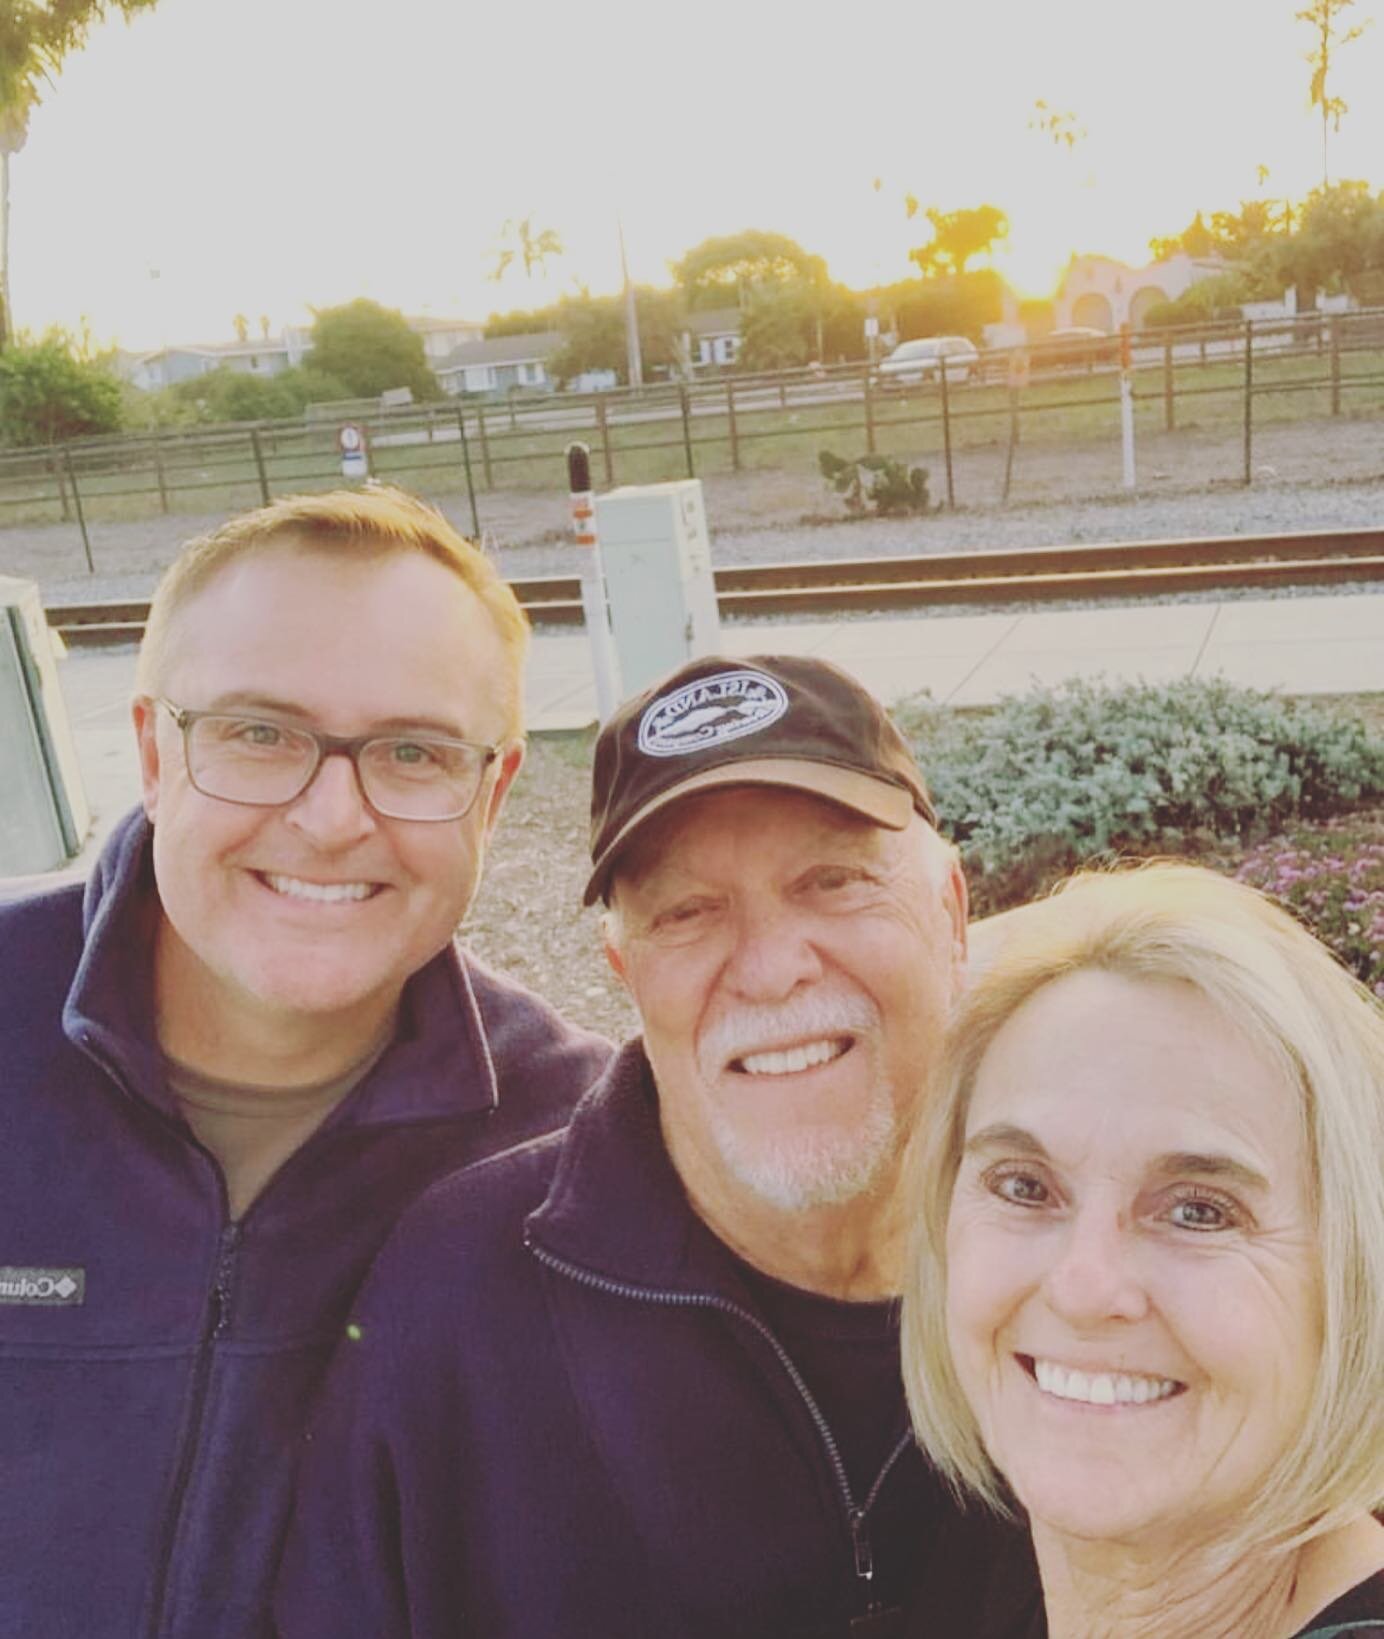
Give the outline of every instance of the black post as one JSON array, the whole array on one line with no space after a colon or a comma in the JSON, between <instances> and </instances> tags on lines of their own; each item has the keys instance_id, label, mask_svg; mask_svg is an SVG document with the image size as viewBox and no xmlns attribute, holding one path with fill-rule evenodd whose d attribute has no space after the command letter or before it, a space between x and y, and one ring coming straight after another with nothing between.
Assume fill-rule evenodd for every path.
<instances>
[{"instance_id":1,"label":"black post","mask_svg":"<svg viewBox=\"0 0 1384 1639\"><path fill-rule=\"evenodd\" d=\"M952 450L949 403L949 387L945 356L939 374L946 482L948 507L954 510L955 505Z\"/></svg>"},{"instance_id":2,"label":"black post","mask_svg":"<svg viewBox=\"0 0 1384 1639\"><path fill-rule=\"evenodd\" d=\"M168 498L165 472L160 444L159 436L156 432L151 440L152 452L162 513L167 514L169 510Z\"/></svg>"},{"instance_id":3,"label":"black post","mask_svg":"<svg viewBox=\"0 0 1384 1639\"><path fill-rule=\"evenodd\" d=\"M1007 503L1010 493L1015 453L1020 439L1019 418L1019 389L1016 382L1011 381L1008 389L1010 414L1008 439L1002 491L1001 503Z\"/></svg>"},{"instance_id":4,"label":"black post","mask_svg":"<svg viewBox=\"0 0 1384 1639\"><path fill-rule=\"evenodd\" d=\"M473 540L478 544L481 538L468 439L465 424L464 409L459 405L456 413L471 515Z\"/></svg>"},{"instance_id":5,"label":"black post","mask_svg":"<svg viewBox=\"0 0 1384 1639\"><path fill-rule=\"evenodd\" d=\"M480 436L483 468L487 490L493 490L494 484L490 450L486 428L483 398L477 400L477 410L478 429Z\"/></svg>"},{"instance_id":6,"label":"black post","mask_svg":"<svg viewBox=\"0 0 1384 1639\"><path fill-rule=\"evenodd\" d=\"M70 484L82 538L83 546L89 572L95 572L86 522L70 448L65 447L63 451L67 475Z\"/></svg>"},{"instance_id":7,"label":"black post","mask_svg":"<svg viewBox=\"0 0 1384 1639\"><path fill-rule=\"evenodd\" d=\"M868 365L864 372L863 382L864 388L864 406L867 453L874 454L876 450L873 395L872 375Z\"/></svg>"},{"instance_id":8,"label":"black post","mask_svg":"<svg viewBox=\"0 0 1384 1639\"><path fill-rule=\"evenodd\" d=\"M680 383L679 388L682 426L688 478L695 477L695 469L690 427L690 410L688 389L685 383Z\"/></svg>"},{"instance_id":9,"label":"black post","mask_svg":"<svg viewBox=\"0 0 1384 1639\"><path fill-rule=\"evenodd\" d=\"M61 509L61 520L65 522L70 520L71 512L63 468L56 453L49 453L49 467L56 480Z\"/></svg>"},{"instance_id":10,"label":"black post","mask_svg":"<svg viewBox=\"0 0 1384 1639\"><path fill-rule=\"evenodd\" d=\"M1339 331L1339 318L1335 313L1329 316L1330 342L1331 412L1333 416L1340 414L1340 391L1341 385Z\"/></svg>"},{"instance_id":11,"label":"black post","mask_svg":"<svg viewBox=\"0 0 1384 1639\"><path fill-rule=\"evenodd\" d=\"M1244 375L1244 461L1243 482L1248 487L1252 482L1252 404L1253 382L1253 320L1245 319Z\"/></svg>"},{"instance_id":12,"label":"black post","mask_svg":"<svg viewBox=\"0 0 1384 1639\"><path fill-rule=\"evenodd\" d=\"M740 468L740 457L738 431L734 401L733 379L727 378L727 405L729 440L733 471L738 472Z\"/></svg>"},{"instance_id":13,"label":"black post","mask_svg":"<svg viewBox=\"0 0 1384 1639\"><path fill-rule=\"evenodd\" d=\"M595 404L598 425L601 437L606 487L610 489L614 485L613 457L606 402L603 397L597 397Z\"/></svg>"},{"instance_id":14,"label":"black post","mask_svg":"<svg viewBox=\"0 0 1384 1639\"><path fill-rule=\"evenodd\" d=\"M1165 340L1164 349L1164 372L1165 427L1170 433L1175 427L1175 409L1172 346L1171 340Z\"/></svg>"},{"instance_id":15,"label":"black post","mask_svg":"<svg viewBox=\"0 0 1384 1639\"><path fill-rule=\"evenodd\" d=\"M271 499L260 437L258 428L251 428L250 435L254 457L257 470L263 505L268 505Z\"/></svg>"}]
</instances>

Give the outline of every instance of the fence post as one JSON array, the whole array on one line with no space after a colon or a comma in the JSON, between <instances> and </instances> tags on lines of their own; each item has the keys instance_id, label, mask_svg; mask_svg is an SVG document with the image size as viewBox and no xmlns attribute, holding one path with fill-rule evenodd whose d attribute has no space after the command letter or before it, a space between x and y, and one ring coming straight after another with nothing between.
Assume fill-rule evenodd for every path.
<instances>
[{"instance_id":1,"label":"fence post","mask_svg":"<svg viewBox=\"0 0 1384 1639\"><path fill-rule=\"evenodd\" d=\"M511 432L517 432L517 418L515 400L515 388L512 384L507 390L511 427Z\"/></svg>"},{"instance_id":2,"label":"fence post","mask_svg":"<svg viewBox=\"0 0 1384 1639\"><path fill-rule=\"evenodd\" d=\"M1252 403L1253 381L1253 320L1245 319L1244 371L1244 461L1243 482L1248 487L1252 482Z\"/></svg>"},{"instance_id":3,"label":"fence post","mask_svg":"<svg viewBox=\"0 0 1384 1639\"><path fill-rule=\"evenodd\" d=\"M1165 413L1165 429L1170 432L1175 429L1175 408L1172 342L1168 338L1164 344L1163 378Z\"/></svg>"},{"instance_id":4,"label":"fence post","mask_svg":"<svg viewBox=\"0 0 1384 1639\"><path fill-rule=\"evenodd\" d=\"M71 452L70 448L64 447L63 452L68 480L70 484L89 572L95 573L88 532Z\"/></svg>"},{"instance_id":5,"label":"fence post","mask_svg":"<svg viewBox=\"0 0 1384 1639\"><path fill-rule=\"evenodd\" d=\"M597 419L601 440L606 488L612 487L614 483L613 455L606 402L603 397L597 397L595 403Z\"/></svg>"},{"instance_id":6,"label":"fence post","mask_svg":"<svg viewBox=\"0 0 1384 1639\"><path fill-rule=\"evenodd\" d=\"M156 432L151 439L151 448L159 494L161 510L166 515L169 511L167 488L159 437Z\"/></svg>"},{"instance_id":7,"label":"fence post","mask_svg":"<svg viewBox=\"0 0 1384 1639\"><path fill-rule=\"evenodd\" d=\"M1340 391L1341 379L1340 370L1339 317L1335 313L1329 317L1330 341L1331 412L1333 416L1340 415Z\"/></svg>"},{"instance_id":8,"label":"fence post","mask_svg":"<svg viewBox=\"0 0 1384 1639\"><path fill-rule=\"evenodd\" d=\"M490 450L485 420L485 409L483 400L477 400L477 417L481 446L485 483L487 490L493 490L494 484Z\"/></svg>"},{"instance_id":9,"label":"fence post","mask_svg":"<svg viewBox=\"0 0 1384 1639\"><path fill-rule=\"evenodd\" d=\"M268 505L271 499L260 437L259 428L251 428L250 433L253 453L258 475L259 483L263 504Z\"/></svg>"},{"instance_id":10,"label":"fence post","mask_svg":"<svg viewBox=\"0 0 1384 1639\"><path fill-rule=\"evenodd\" d=\"M457 417L462 455L472 522L473 541L479 543L481 537L475 493L468 439L465 424L464 408L458 404Z\"/></svg>"},{"instance_id":11,"label":"fence post","mask_svg":"<svg viewBox=\"0 0 1384 1639\"><path fill-rule=\"evenodd\" d=\"M55 451L49 455L49 467L56 480L61 509L61 521L70 521L72 513L68 498L68 492L63 468L59 461L58 455Z\"/></svg>"},{"instance_id":12,"label":"fence post","mask_svg":"<svg viewBox=\"0 0 1384 1639\"><path fill-rule=\"evenodd\" d=\"M955 505L949 401L949 390L945 356L939 374L944 452L944 457L948 507L954 510Z\"/></svg>"},{"instance_id":13,"label":"fence post","mask_svg":"<svg viewBox=\"0 0 1384 1639\"><path fill-rule=\"evenodd\" d=\"M876 449L872 376L867 364L863 375L864 403L867 453L874 454Z\"/></svg>"},{"instance_id":14,"label":"fence post","mask_svg":"<svg viewBox=\"0 0 1384 1639\"><path fill-rule=\"evenodd\" d=\"M727 378L727 408L730 449L733 471L738 472L741 468L737 422L734 401L734 387L733 378Z\"/></svg>"},{"instance_id":15,"label":"fence post","mask_svg":"<svg viewBox=\"0 0 1384 1639\"><path fill-rule=\"evenodd\" d=\"M685 383L680 383L679 388L682 426L688 478L695 477L695 470L690 425L690 409L688 389Z\"/></svg>"}]
</instances>

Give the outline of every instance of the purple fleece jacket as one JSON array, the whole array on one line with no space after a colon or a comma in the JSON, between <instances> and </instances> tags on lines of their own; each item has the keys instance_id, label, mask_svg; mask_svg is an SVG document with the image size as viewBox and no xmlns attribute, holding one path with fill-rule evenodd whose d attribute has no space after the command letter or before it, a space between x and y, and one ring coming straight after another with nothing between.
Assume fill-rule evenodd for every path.
<instances>
[{"instance_id":1,"label":"purple fleece jacket","mask_svg":"<svg viewBox=\"0 0 1384 1639\"><path fill-rule=\"evenodd\" d=\"M662 1141L656 1091L639 1043L624 1048L560 1136L524 1146L442 1182L405 1215L364 1286L314 1422L276 1607L280 1639L897 1639L907 1619L938 1639L986 1639L1009 1634L1031 1605L1036 1584L1026 1538L980 1511L963 1516L908 1435L901 1381L894 1394L898 1441L872 1482L854 1493L825 1417L762 1314L726 1247L693 1212Z\"/></svg>"},{"instance_id":2,"label":"purple fleece jacket","mask_svg":"<svg viewBox=\"0 0 1384 1639\"><path fill-rule=\"evenodd\" d=\"M0 1635L39 1639L250 1639L267 1631L267 1593L283 1534L306 1409L364 1272L402 1208L440 1175L560 1125L609 1057L608 1043L567 1027L540 999L449 948L407 985L396 1039L366 1080L281 1170L238 1224L229 1222L222 1174L171 1103L152 1027L150 942L157 912L146 821L133 814L113 837L84 899L80 885L0 906L0 1392L5 1424L0 1467Z\"/></svg>"}]
</instances>

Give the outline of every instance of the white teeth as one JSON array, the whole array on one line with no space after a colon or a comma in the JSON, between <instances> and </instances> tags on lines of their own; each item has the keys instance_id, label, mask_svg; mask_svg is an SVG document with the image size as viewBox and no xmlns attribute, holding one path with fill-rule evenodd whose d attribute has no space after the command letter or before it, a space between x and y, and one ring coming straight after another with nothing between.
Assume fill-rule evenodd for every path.
<instances>
[{"instance_id":1,"label":"white teeth","mask_svg":"<svg viewBox=\"0 0 1384 1639\"><path fill-rule=\"evenodd\" d=\"M276 892L289 897L324 903L329 903L364 900L376 891L372 884L363 882L322 884L264 872L263 880Z\"/></svg>"},{"instance_id":2,"label":"white teeth","mask_svg":"<svg viewBox=\"0 0 1384 1639\"><path fill-rule=\"evenodd\" d=\"M798 1072L828 1062L845 1052L845 1043L838 1040L823 1040L779 1051L770 1051L746 1056L739 1061L746 1072L753 1075L780 1075Z\"/></svg>"},{"instance_id":3,"label":"white teeth","mask_svg":"<svg viewBox=\"0 0 1384 1639\"><path fill-rule=\"evenodd\" d=\"M1041 1391L1056 1397L1095 1405L1142 1404L1165 1399L1182 1386L1174 1380L1112 1373L1087 1373L1040 1359L1034 1359L1034 1375Z\"/></svg>"}]
</instances>

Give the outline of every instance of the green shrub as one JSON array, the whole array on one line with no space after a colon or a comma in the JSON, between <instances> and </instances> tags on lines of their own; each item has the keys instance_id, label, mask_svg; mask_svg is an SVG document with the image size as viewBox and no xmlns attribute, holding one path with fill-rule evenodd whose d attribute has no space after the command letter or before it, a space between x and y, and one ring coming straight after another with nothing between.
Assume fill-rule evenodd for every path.
<instances>
[{"instance_id":1,"label":"green shrub","mask_svg":"<svg viewBox=\"0 0 1384 1639\"><path fill-rule=\"evenodd\" d=\"M911 702L896 714L926 771L945 828L978 876L994 878L984 899L1022 902L1035 882L1110 851L1196 853L1228 841L1253 842L1297 819L1321 818L1384 797L1384 738L1359 722L1218 680L1118 685L1076 680L1007 700L985 717L945 712L926 700Z\"/></svg>"},{"instance_id":2,"label":"green shrub","mask_svg":"<svg viewBox=\"0 0 1384 1639\"><path fill-rule=\"evenodd\" d=\"M1258 846L1244 858L1235 874L1238 878L1270 894L1299 916L1377 996L1384 998L1384 811L1371 815L1340 817L1318 828L1297 827Z\"/></svg>"},{"instance_id":3,"label":"green shrub","mask_svg":"<svg viewBox=\"0 0 1384 1639\"><path fill-rule=\"evenodd\" d=\"M853 459L842 458L827 450L819 451L819 468L824 478L843 498L848 511L859 514L869 508L882 516L926 512L930 506L927 469L917 467L909 468L903 463L881 455L867 455Z\"/></svg>"}]
</instances>

